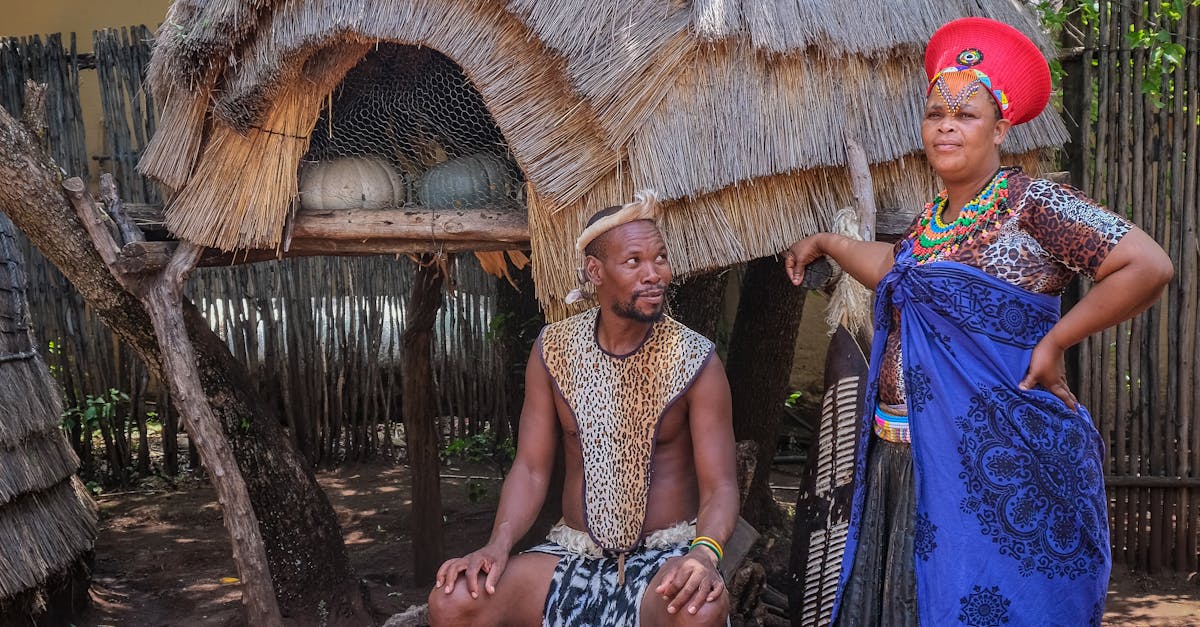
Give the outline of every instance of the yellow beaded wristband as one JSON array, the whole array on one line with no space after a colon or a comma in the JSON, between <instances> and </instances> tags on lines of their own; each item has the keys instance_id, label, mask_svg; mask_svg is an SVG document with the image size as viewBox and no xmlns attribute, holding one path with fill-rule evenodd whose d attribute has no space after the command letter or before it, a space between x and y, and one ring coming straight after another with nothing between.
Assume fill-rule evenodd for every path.
<instances>
[{"instance_id":1,"label":"yellow beaded wristband","mask_svg":"<svg viewBox=\"0 0 1200 627\"><path fill-rule=\"evenodd\" d=\"M723 559L723 550L719 542L710 537L704 536L697 536L692 542L689 548L689 550L699 545L708 548L713 551L719 560Z\"/></svg>"}]
</instances>

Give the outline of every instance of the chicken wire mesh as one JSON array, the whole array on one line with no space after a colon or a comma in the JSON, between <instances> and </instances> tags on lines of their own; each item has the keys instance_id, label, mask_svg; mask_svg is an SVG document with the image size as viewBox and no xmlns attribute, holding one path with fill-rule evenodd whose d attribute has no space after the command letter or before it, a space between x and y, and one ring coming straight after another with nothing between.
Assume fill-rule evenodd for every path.
<instances>
[{"instance_id":1,"label":"chicken wire mesh","mask_svg":"<svg viewBox=\"0 0 1200 627\"><path fill-rule=\"evenodd\" d=\"M524 207L524 181L503 137L480 96L458 65L433 49L395 44L380 44L348 73L320 115L299 172L301 208L313 210L344 209L377 209L392 206L456 209Z\"/></svg>"}]
</instances>

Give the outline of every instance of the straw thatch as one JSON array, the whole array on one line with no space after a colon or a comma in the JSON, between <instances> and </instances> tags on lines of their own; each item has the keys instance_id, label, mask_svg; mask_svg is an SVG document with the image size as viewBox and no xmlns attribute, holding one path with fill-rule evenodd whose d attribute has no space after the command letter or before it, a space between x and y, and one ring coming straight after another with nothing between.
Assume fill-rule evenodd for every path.
<instances>
[{"instance_id":1,"label":"straw thatch","mask_svg":"<svg viewBox=\"0 0 1200 627\"><path fill-rule=\"evenodd\" d=\"M0 544L0 623L26 622L51 610L51 604L69 603L80 595L79 576L84 575L96 534L97 519L95 505L74 474L79 462L59 428L62 412L61 397L31 335L21 267L11 225L0 215L0 538L5 539Z\"/></svg>"},{"instance_id":2,"label":"straw thatch","mask_svg":"<svg viewBox=\"0 0 1200 627\"><path fill-rule=\"evenodd\" d=\"M837 2L807 2L796 0L760 0L733 2L726 0L693 0L692 10L698 36L707 40L722 40L746 35L756 49L772 53L789 54L812 47L819 48L834 57L861 55L876 57L891 56L897 48L923 49L924 43L930 34L949 19L966 16L985 16L1018 26L1046 51L1050 50L1047 38L1029 28L1029 15L1018 1L944 0L933 2L858 0L841 0Z\"/></svg>"},{"instance_id":3,"label":"straw thatch","mask_svg":"<svg viewBox=\"0 0 1200 627\"><path fill-rule=\"evenodd\" d=\"M761 0L754 1L580 0L439 1L305 0L247 6L241 12L257 17L238 25L220 45L202 37L190 39L191 26L161 30L151 83L156 91L169 92L178 74L195 86L195 95L169 104L142 169L183 190L171 210L169 225L181 237L224 248L278 245L294 182L278 180L278 190L257 191L228 177L254 164L283 180L297 148L255 132L282 108L292 114L298 136L315 122L318 109L287 104L304 72L295 71L312 53L355 42L384 41L433 47L458 63L479 92L525 174L535 277L541 301L557 316L573 278L571 244L585 218L600 207L629 200L632 189L654 187L667 202L664 221L677 274L724 265L775 252L801 236L828 226L832 214L851 203L844 137L851 134L868 155L880 207L913 213L937 187L920 154L924 41L937 26L956 17L985 14L1013 24L1050 50L1034 19L1014 0L909 0L904 2ZM1027 167L1067 140L1062 120L1050 110L1033 122L1014 130L1004 148ZM309 84L304 95L318 102L334 83ZM172 19L198 19L202 13L187 3ZM225 144L230 133L243 133L253 148ZM224 45L235 63L204 56ZM210 70L180 69L184 59ZM206 136L210 145L197 157L197 148ZM234 14L227 1L220 16Z\"/></svg>"}]
</instances>

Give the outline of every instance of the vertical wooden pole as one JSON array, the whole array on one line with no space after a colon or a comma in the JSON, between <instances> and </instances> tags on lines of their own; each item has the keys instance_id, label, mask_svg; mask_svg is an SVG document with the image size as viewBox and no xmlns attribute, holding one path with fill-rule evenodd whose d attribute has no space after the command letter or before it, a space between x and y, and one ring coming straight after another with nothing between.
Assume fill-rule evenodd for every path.
<instances>
[{"instance_id":1,"label":"vertical wooden pole","mask_svg":"<svg viewBox=\"0 0 1200 627\"><path fill-rule=\"evenodd\" d=\"M431 583L442 560L443 548L440 488L436 402L432 381L432 355L434 327L441 304L443 276L431 256L425 256L415 271L406 313L406 321L403 339L402 400L412 495L410 526L415 584Z\"/></svg>"}]
</instances>

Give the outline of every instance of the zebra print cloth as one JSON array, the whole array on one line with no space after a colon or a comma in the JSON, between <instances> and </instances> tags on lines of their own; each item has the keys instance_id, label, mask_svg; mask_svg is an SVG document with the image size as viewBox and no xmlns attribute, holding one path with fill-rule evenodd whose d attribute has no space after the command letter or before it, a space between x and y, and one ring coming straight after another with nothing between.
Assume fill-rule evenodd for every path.
<instances>
[{"instance_id":1,"label":"zebra print cloth","mask_svg":"<svg viewBox=\"0 0 1200 627\"><path fill-rule=\"evenodd\" d=\"M669 558L685 554L688 548L686 543L669 548L643 548L626 556L624 585L618 587L618 559L608 557L593 558L569 551L557 543L547 542L528 550L559 556L544 608L543 627L627 627L640 625L640 605L644 594L660 565Z\"/></svg>"}]
</instances>

